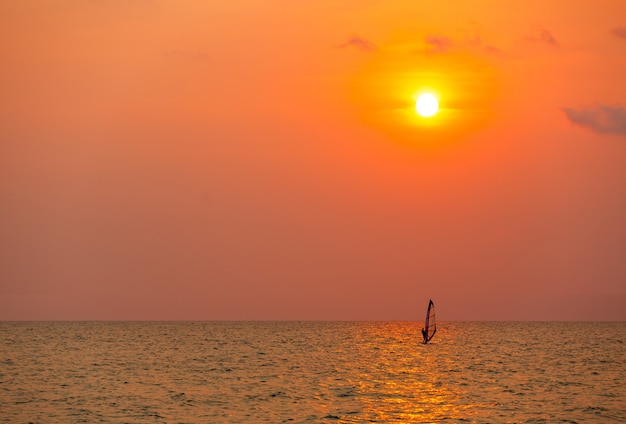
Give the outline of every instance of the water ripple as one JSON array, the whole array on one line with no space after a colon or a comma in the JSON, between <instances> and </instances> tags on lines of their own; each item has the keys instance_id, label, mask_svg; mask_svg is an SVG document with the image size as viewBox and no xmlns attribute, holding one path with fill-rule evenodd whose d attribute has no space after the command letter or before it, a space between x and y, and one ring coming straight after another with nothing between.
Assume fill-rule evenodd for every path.
<instances>
[{"instance_id":1,"label":"water ripple","mask_svg":"<svg viewBox=\"0 0 626 424\"><path fill-rule=\"evenodd\" d=\"M139 323L86 323L0 323L0 422L210 422L223 423L336 422L340 423L495 422L626 422L626 399L625 323L443 323L431 345L421 345L418 323L277 322Z\"/></svg>"}]
</instances>

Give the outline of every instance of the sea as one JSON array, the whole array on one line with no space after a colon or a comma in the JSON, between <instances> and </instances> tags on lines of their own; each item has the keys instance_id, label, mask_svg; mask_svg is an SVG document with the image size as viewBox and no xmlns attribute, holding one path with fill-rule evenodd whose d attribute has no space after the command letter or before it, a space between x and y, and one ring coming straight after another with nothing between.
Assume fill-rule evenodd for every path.
<instances>
[{"instance_id":1,"label":"sea","mask_svg":"<svg viewBox=\"0 0 626 424\"><path fill-rule=\"evenodd\" d=\"M421 323L415 322L0 322L0 423L601 423L626 422L626 322L441 322L431 343L422 344Z\"/></svg>"}]
</instances>

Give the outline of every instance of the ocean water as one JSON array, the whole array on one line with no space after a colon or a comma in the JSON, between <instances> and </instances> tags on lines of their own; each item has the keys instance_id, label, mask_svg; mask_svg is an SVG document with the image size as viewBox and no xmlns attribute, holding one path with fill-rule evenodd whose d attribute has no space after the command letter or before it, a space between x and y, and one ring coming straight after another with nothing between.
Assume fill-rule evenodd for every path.
<instances>
[{"instance_id":1,"label":"ocean water","mask_svg":"<svg viewBox=\"0 0 626 424\"><path fill-rule=\"evenodd\" d=\"M6 322L0 323L0 423L305 423L425 423L429 422L524 423L593 423L626 422L626 323L491 323L457 322L441 323L432 343L421 345L420 323L402 322Z\"/></svg>"}]
</instances>

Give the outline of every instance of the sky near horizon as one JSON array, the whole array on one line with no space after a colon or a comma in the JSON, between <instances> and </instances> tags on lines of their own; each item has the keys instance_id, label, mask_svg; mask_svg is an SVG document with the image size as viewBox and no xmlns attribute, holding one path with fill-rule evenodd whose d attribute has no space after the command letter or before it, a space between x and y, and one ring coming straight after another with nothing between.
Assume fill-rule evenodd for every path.
<instances>
[{"instance_id":1,"label":"sky near horizon","mask_svg":"<svg viewBox=\"0 0 626 424\"><path fill-rule=\"evenodd\" d=\"M285 1L34 0L0 2L0 320L422 320L429 297L436 301L439 320L626 320L626 18L623 0L532 1L461 0L427 1ZM437 95L441 110L429 119L415 114L415 98L423 91Z\"/></svg>"}]
</instances>

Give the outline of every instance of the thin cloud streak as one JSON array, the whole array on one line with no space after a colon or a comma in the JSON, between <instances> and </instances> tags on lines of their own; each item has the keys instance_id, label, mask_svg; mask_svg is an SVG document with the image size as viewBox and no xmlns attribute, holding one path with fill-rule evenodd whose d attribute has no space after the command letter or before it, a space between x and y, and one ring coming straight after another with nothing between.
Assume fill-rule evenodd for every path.
<instances>
[{"instance_id":1,"label":"thin cloud streak","mask_svg":"<svg viewBox=\"0 0 626 424\"><path fill-rule=\"evenodd\" d=\"M553 46L557 46L559 45L555 38L554 37L551 32L545 29L542 29L540 33L540 40L548 44Z\"/></svg>"},{"instance_id":2,"label":"thin cloud streak","mask_svg":"<svg viewBox=\"0 0 626 424\"><path fill-rule=\"evenodd\" d=\"M377 50L377 46L369 40L356 36L352 36L344 43L339 46L342 48L353 47L359 50L364 51L373 51Z\"/></svg>"},{"instance_id":3,"label":"thin cloud streak","mask_svg":"<svg viewBox=\"0 0 626 424\"><path fill-rule=\"evenodd\" d=\"M484 51L491 55L500 56L502 56L504 53L505 52L501 49L497 47L491 45L487 45L484 47Z\"/></svg>"},{"instance_id":4,"label":"thin cloud streak","mask_svg":"<svg viewBox=\"0 0 626 424\"><path fill-rule=\"evenodd\" d=\"M616 27L612 29L611 28L610 34L618 38L625 39L626 41L626 27L622 26L618 27Z\"/></svg>"},{"instance_id":5,"label":"thin cloud streak","mask_svg":"<svg viewBox=\"0 0 626 424\"><path fill-rule=\"evenodd\" d=\"M451 41L448 37L436 35L430 35L425 38L425 42L432 47L430 51L432 53L444 53L449 50L452 45Z\"/></svg>"},{"instance_id":6,"label":"thin cloud streak","mask_svg":"<svg viewBox=\"0 0 626 424\"><path fill-rule=\"evenodd\" d=\"M613 106L599 105L594 108L584 109L579 110L566 107L562 108L568 120L573 124L590 129L595 132L601 134L613 134L626 135L626 110L621 106Z\"/></svg>"},{"instance_id":7,"label":"thin cloud streak","mask_svg":"<svg viewBox=\"0 0 626 424\"><path fill-rule=\"evenodd\" d=\"M538 34L526 37L526 41L527 40L531 42L536 42L544 44L553 47L560 47L560 45L552 33L552 32L544 28L539 30Z\"/></svg>"}]
</instances>

